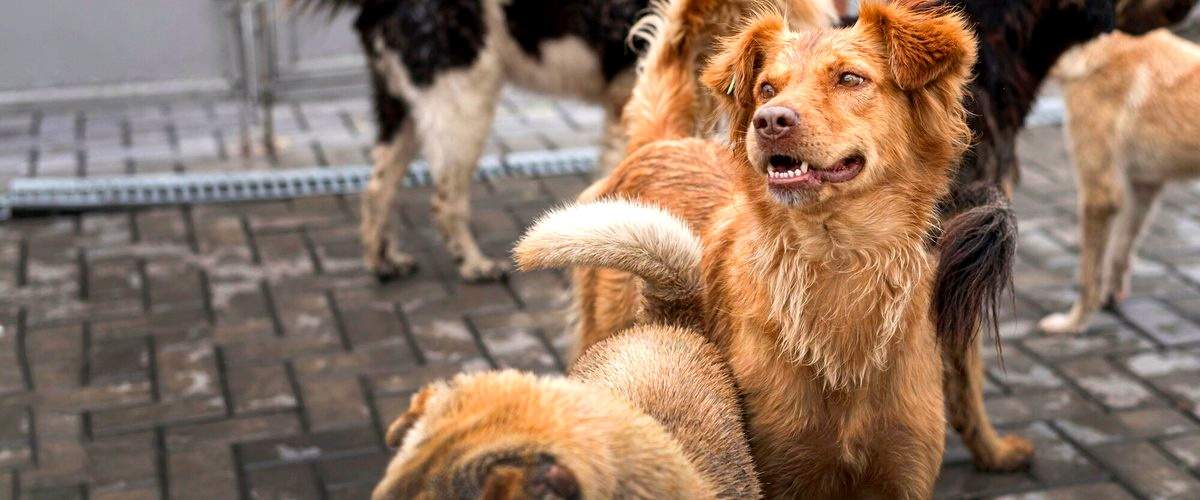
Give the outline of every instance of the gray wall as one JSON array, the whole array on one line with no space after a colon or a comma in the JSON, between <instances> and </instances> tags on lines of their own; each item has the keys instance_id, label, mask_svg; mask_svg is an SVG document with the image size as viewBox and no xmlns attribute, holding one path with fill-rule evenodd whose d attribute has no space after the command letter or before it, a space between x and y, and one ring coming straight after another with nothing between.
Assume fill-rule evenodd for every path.
<instances>
[{"instance_id":1,"label":"gray wall","mask_svg":"<svg viewBox=\"0 0 1200 500\"><path fill-rule=\"evenodd\" d=\"M235 92L240 78L239 45L231 12L239 0L10 0L0 13L0 104L57 100L191 92ZM276 51L275 67L279 76L302 80L320 72L362 71L356 39L351 30L352 13L345 13L332 20L324 13L299 16L284 7L282 0L273 0L266 19L274 24ZM258 65L269 64L260 58Z\"/></svg>"}]
</instances>

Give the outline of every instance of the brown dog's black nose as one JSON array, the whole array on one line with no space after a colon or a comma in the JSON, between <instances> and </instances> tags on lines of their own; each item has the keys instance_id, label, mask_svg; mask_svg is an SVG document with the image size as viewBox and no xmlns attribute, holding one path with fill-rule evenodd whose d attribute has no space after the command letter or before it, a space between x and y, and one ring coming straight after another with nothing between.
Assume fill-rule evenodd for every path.
<instances>
[{"instance_id":1,"label":"brown dog's black nose","mask_svg":"<svg viewBox=\"0 0 1200 500\"><path fill-rule=\"evenodd\" d=\"M798 124L799 118L798 114L791 109L783 106L769 106L757 110L753 119L753 124L758 135L764 138L771 139L777 139L783 137L793 128Z\"/></svg>"}]
</instances>

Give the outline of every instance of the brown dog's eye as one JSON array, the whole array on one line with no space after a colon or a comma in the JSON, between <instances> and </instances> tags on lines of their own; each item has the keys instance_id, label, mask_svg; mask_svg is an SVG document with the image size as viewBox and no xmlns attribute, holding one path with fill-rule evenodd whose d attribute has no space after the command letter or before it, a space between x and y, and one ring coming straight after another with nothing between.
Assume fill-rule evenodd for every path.
<instances>
[{"instance_id":1,"label":"brown dog's eye","mask_svg":"<svg viewBox=\"0 0 1200 500\"><path fill-rule=\"evenodd\" d=\"M767 83L763 83L760 87L760 94L763 98L768 99L774 97L776 94L776 90L771 84Z\"/></svg>"},{"instance_id":2,"label":"brown dog's eye","mask_svg":"<svg viewBox=\"0 0 1200 500\"><path fill-rule=\"evenodd\" d=\"M838 83L840 86L853 87L863 84L866 80L864 78L856 74L848 72L844 72L839 76Z\"/></svg>"}]
</instances>

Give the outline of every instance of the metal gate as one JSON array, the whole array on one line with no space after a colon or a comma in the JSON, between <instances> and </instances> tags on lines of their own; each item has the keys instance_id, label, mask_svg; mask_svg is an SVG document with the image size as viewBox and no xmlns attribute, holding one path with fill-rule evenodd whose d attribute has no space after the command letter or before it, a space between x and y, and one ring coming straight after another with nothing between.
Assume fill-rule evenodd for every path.
<instances>
[{"instance_id":1,"label":"metal gate","mask_svg":"<svg viewBox=\"0 0 1200 500\"><path fill-rule=\"evenodd\" d=\"M242 145L249 145L250 124L261 123L268 146L272 132L270 110L278 96L365 83L361 51L351 25L354 13L347 11L334 17L322 12L301 12L287 7L285 0L36 0L8 8L0 19L0 96L0 109L41 108L147 98L177 98L183 95L239 99L242 104Z\"/></svg>"}]
</instances>

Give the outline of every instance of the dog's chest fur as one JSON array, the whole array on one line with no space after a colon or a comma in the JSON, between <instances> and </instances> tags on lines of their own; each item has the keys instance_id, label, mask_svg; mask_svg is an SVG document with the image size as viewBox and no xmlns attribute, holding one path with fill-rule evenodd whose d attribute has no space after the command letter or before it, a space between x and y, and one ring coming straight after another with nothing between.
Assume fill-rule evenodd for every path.
<instances>
[{"instance_id":1,"label":"dog's chest fur","mask_svg":"<svg viewBox=\"0 0 1200 500\"><path fill-rule=\"evenodd\" d=\"M534 90L594 97L608 84L634 66L635 54L625 43L625 37L637 16L647 5L647 0L407 0L399 2L366 2L355 24L370 58L378 58L381 52L392 52L397 56L413 86L426 88L442 73L472 66L489 53L500 60L499 68L508 79Z\"/></svg>"},{"instance_id":2,"label":"dog's chest fur","mask_svg":"<svg viewBox=\"0 0 1200 500\"><path fill-rule=\"evenodd\" d=\"M806 492L820 497L854 493L843 489L894 468L888 454L896 449L940 447L944 425L938 353L928 315L930 262L917 242L909 252L898 249L886 254L862 250L851 252L842 259L811 259L806 256L824 253L793 239L790 246L762 236L746 211L721 219L706 236L706 324L723 348L744 392L755 454L771 494Z\"/></svg>"}]
</instances>

